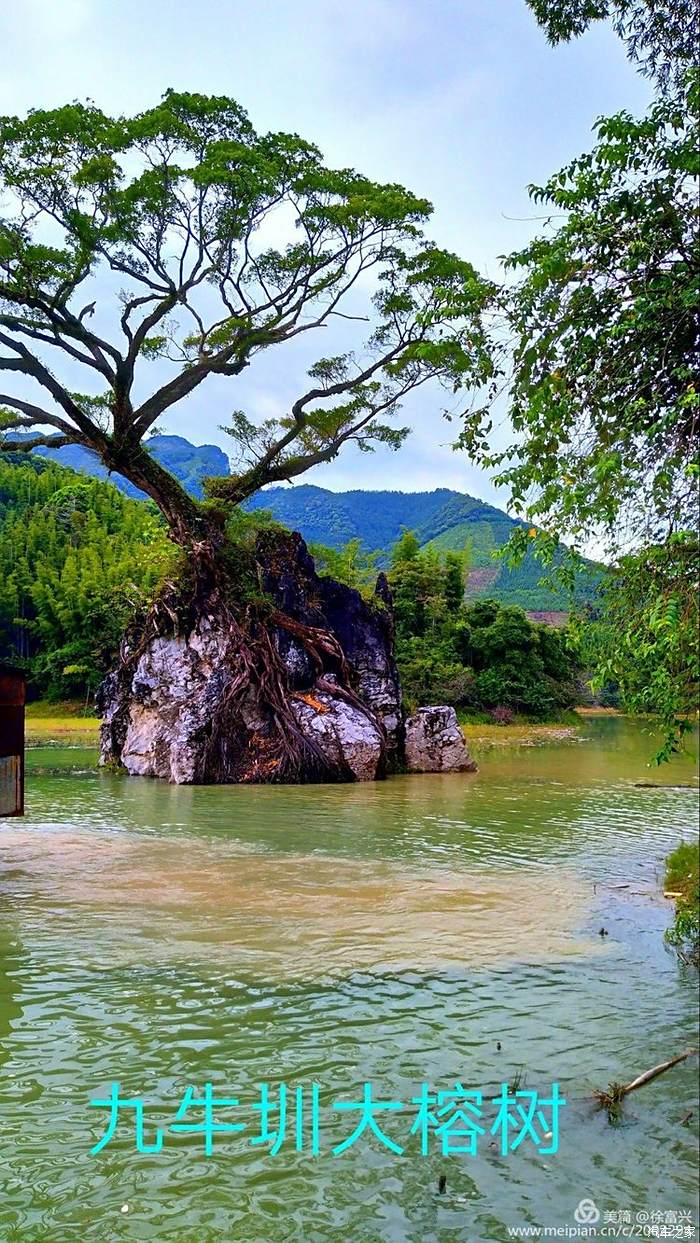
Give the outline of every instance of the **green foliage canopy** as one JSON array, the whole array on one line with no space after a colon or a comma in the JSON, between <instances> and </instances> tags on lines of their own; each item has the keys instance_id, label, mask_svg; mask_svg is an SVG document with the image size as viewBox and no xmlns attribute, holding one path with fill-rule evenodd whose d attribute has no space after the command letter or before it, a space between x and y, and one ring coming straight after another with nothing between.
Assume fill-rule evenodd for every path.
<instances>
[{"instance_id":1,"label":"green foliage canopy","mask_svg":"<svg viewBox=\"0 0 700 1243\"><path fill-rule=\"evenodd\" d=\"M685 68L693 63L697 54L697 14L687 0L526 0L551 42L556 43L580 36L593 22L608 19L624 42L631 59L664 90L675 88Z\"/></svg>"},{"instance_id":2,"label":"green foliage canopy","mask_svg":"<svg viewBox=\"0 0 700 1243\"><path fill-rule=\"evenodd\" d=\"M667 727L666 738L654 758L658 764L669 759L691 728L700 689L698 638L700 631L700 562L697 536L680 532L661 544L650 546L622 558L616 572L611 574L601 621L588 626L596 649L596 672L592 685L597 692L612 682L617 685L622 706L631 713L656 714Z\"/></svg>"},{"instance_id":3,"label":"green foliage canopy","mask_svg":"<svg viewBox=\"0 0 700 1243\"><path fill-rule=\"evenodd\" d=\"M445 702L467 710L505 709L539 718L552 716L575 701L576 655L563 632L530 622L521 608L485 598L468 605L464 599L464 564L456 553L439 554L434 548L420 548L412 532L406 532L394 549L389 577L394 599L397 659L408 704Z\"/></svg>"},{"instance_id":4,"label":"green foliage canopy","mask_svg":"<svg viewBox=\"0 0 700 1243\"><path fill-rule=\"evenodd\" d=\"M637 120L625 112L596 122L597 145L530 193L549 214L547 229L507 262L517 280L503 295L513 349L510 393L515 440L504 452L493 454L489 442L490 423L467 422L460 443L497 471L499 481L509 486L517 509L534 525L515 531L509 550L516 562L530 547L551 564L563 539L575 547L596 540L611 563L606 629L597 635L604 653L596 678L599 685L614 675L629 708L658 712L667 727L667 739L656 759L665 759L676 749L697 705L697 517L699 392L696 387L700 258L697 125L700 75L695 64L696 16L682 0L527 0L553 42L577 36L594 20L611 17L631 56L656 82L656 99L646 116Z\"/></svg>"},{"instance_id":5,"label":"green foliage canopy","mask_svg":"<svg viewBox=\"0 0 700 1243\"><path fill-rule=\"evenodd\" d=\"M697 183L698 159L693 110L662 99L641 122L624 113L597 122L598 145L532 193L535 200L566 219L509 259L510 267L523 275L509 299L509 315L515 346L510 408L517 439L504 453L490 455L485 428L467 429L461 442L498 468L500 481L510 486L515 503L550 532L579 539L598 531L612 548L623 541L656 540L693 522L697 481L696 451L700 396L696 388L698 275L700 268ZM688 92L698 106L696 81Z\"/></svg>"}]
</instances>

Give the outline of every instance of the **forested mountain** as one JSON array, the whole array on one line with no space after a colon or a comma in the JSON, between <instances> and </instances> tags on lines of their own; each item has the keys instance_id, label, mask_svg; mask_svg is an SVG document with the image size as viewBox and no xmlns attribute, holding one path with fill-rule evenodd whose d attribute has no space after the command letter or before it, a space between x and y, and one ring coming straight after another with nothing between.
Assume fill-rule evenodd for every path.
<instances>
[{"instance_id":1,"label":"forested mountain","mask_svg":"<svg viewBox=\"0 0 700 1243\"><path fill-rule=\"evenodd\" d=\"M273 487L259 493L245 502L248 510L267 509L284 525L297 530L310 542L319 542L335 548L341 547L352 539L359 538L365 551L380 550L387 554L406 528L413 530L422 544L440 532L441 524L434 521L449 502L462 499L474 505L481 504L448 489L437 489L433 492L363 491L333 492L310 484L300 484L292 487ZM506 516L493 509L493 515Z\"/></svg>"},{"instance_id":2,"label":"forested mountain","mask_svg":"<svg viewBox=\"0 0 700 1243\"><path fill-rule=\"evenodd\" d=\"M230 471L228 458L220 448L214 445L194 445L184 438L172 435L155 434L146 442L146 446L160 464L167 468L183 484L191 494L199 498L203 496L202 479L207 476L229 475ZM143 498L143 494L123 476L116 474L108 475L107 469L94 452L79 445L67 445L59 448L41 447L34 451L37 455L100 479L109 479L124 494L133 498ZM17 440L22 438L15 432L13 439Z\"/></svg>"},{"instance_id":3,"label":"forested mountain","mask_svg":"<svg viewBox=\"0 0 700 1243\"><path fill-rule=\"evenodd\" d=\"M568 593L539 586L544 570L532 556L528 556L513 570L492 555L507 542L518 523L501 510L479 499L445 488L430 492L368 491L357 490L339 493L306 484L290 487L274 487L259 493L245 503L249 511L267 509L284 525L299 531L308 542L338 548L357 538L365 552L378 552L377 565L388 566L390 551L406 529L414 532L421 546L463 554L467 573L467 596L488 596L535 611L569 610L571 603ZM596 595L597 571L591 564L589 573L579 574L575 597L580 603Z\"/></svg>"},{"instance_id":4,"label":"forested mountain","mask_svg":"<svg viewBox=\"0 0 700 1243\"><path fill-rule=\"evenodd\" d=\"M377 566L387 567L391 550L406 529L414 532L421 546L464 554L467 571L467 596L475 597L485 595L535 611L568 610L571 602L567 593L539 586L543 570L531 556L512 571L492 554L506 543L518 523L503 511L479 499L443 487L429 492L373 491L355 490L337 493L308 483L289 487L270 487L244 502L247 511L269 510L280 523L301 533L308 542L337 549L358 538L363 552L378 552ZM156 434L146 442L148 450L196 496L203 496L202 480L209 475L229 475L228 457L215 445L195 446L182 437ZM108 478L106 469L93 453L77 445L57 449L41 448L38 455L100 479ZM595 595L595 576L580 575L575 596L581 602ZM127 480L114 474L108 479L129 497L141 496Z\"/></svg>"}]
</instances>

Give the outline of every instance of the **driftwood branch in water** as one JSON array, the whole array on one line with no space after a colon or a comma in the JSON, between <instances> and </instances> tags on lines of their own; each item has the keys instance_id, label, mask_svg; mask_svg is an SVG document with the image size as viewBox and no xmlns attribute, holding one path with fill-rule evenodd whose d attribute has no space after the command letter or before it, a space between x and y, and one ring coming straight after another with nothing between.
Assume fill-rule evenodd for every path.
<instances>
[{"instance_id":1,"label":"driftwood branch in water","mask_svg":"<svg viewBox=\"0 0 700 1243\"><path fill-rule=\"evenodd\" d=\"M655 1079L668 1070L696 1054L697 1050L689 1049L675 1057L656 1066L638 1076L628 1084L611 1083L607 1091L594 1091L594 1096L598 1103L600 1108L605 1108L612 1119L619 1114L622 1100L627 1095Z\"/></svg>"},{"instance_id":2,"label":"driftwood branch in water","mask_svg":"<svg viewBox=\"0 0 700 1243\"><path fill-rule=\"evenodd\" d=\"M644 1073L622 1088L622 1094L625 1095L651 1081L666 1071L696 1053L696 1049L690 1049L659 1065Z\"/></svg>"},{"instance_id":3,"label":"driftwood branch in water","mask_svg":"<svg viewBox=\"0 0 700 1243\"><path fill-rule=\"evenodd\" d=\"M666 783L644 782L637 782L633 784L635 788L650 789L687 789L698 790L697 784L689 783Z\"/></svg>"}]
</instances>

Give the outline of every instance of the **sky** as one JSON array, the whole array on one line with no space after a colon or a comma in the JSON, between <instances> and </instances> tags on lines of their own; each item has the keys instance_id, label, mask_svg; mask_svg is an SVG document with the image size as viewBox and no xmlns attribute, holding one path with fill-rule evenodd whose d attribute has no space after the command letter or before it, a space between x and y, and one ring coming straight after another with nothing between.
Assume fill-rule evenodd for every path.
<instances>
[{"instance_id":1,"label":"sky","mask_svg":"<svg viewBox=\"0 0 700 1243\"><path fill-rule=\"evenodd\" d=\"M105 110L123 114L151 106L168 87L236 97L258 130L291 130L318 144L330 165L351 166L377 180L402 183L435 204L429 234L437 243L462 255L491 278L500 275L499 257L524 244L541 227L525 187L540 182L590 146L594 118L624 108L640 113L649 101L648 84L631 68L613 31L601 22L572 44L550 48L524 0L197 0L23 0L0 7L0 46L3 50L0 112L12 115L88 97ZM303 480L336 490L361 487L414 491L448 486L505 506L508 497L462 453L450 449L455 427L442 420L440 391L421 390L399 418L413 431L398 454L379 448L372 456L348 447L336 460L305 475ZM237 380L217 383L158 425L193 441L231 447L220 427L232 409L244 409L254 420L282 410L305 389L303 367L271 350ZM497 437L508 438L501 413Z\"/></svg>"}]
</instances>

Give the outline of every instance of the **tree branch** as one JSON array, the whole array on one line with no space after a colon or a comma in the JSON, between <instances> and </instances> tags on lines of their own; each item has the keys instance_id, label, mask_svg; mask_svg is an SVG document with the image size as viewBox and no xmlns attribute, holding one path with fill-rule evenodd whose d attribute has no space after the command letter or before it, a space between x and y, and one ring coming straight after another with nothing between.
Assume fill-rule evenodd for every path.
<instances>
[{"instance_id":1,"label":"tree branch","mask_svg":"<svg viewBox=\"0 0 700 1243\"><path fill-rule=\"evenodd\" d=\"M38 435L19 442L11 442L4 438L0 439L0 454L10 452L17 452L28 453L39 447L58 448L77 443L83 443L73 434L64 436Z\"/></svg>"},{"instance_id":2,"label":"tree branch","mask_svg":"<svg viewBox=\"0 0 700 1243\"><path fill-rule=\"evenodd\" d=\"M17 359L0 358L0 370L18 371L33 378L52 395L54 399L65 411L83 434L97 448L107 443L104 433L80 408L47 368L24 346L0 332L0 343L20 355Z\"/></svg>"},{"instance_id":3,"label":"tree branch","mask_svg":"<svg viewBox=\"0 0 700 1243\"><path fill-rule=\"evenodd\" d=\"M115 375L103 355L108 354L117 366L123 361L121 353L112 345L87 328L77 316L73 315L63 303L59 309L47 294L39 295L20 294L10 286L0 283L0 299L38 312L47 318L56 333L63 334L81 342L86 345L103 372L110 381Z\"/></svg>"},{"instance_id":4,"label":"tree branch","mask_svg":"<svg viewBox=\"0 0 700 1243\"><path fill-rule=\"evenodd\" d=\"M22 412L28 417L16 426L34 426L45 423L55 427L68 435L75 434L75 429L58 416L46 411L42 408L18 398L5 394L0 394L0 406L7 405Z\"/></svg>"}]
</instances>

